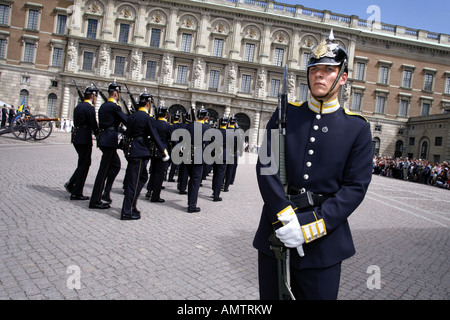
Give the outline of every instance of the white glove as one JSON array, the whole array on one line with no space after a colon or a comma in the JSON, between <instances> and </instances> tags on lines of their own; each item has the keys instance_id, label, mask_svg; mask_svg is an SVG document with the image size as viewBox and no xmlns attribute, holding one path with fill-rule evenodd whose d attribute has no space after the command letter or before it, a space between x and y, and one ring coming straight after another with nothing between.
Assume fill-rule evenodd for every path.
<instances>
[{"instance_id":1,"label":"white glove","mask_svg":"<svg viewBox=\"0 0 450 320\"><path fill-rule=\"evenodd\" d=\"M167 162L170 158L170 157L166 149L164 151L164 156L162 160L165 162Z\"/></svg>"},{"instance_id":2,"label":"white glove","mask_svg":"<svg viewBox=\"0 0 450 320\"><path fill-rule=\"evenodd\" d=\"M305 241L299 222L295 214L284 214L286 215L281 215L277 218L284 224L284 226L276 230L276 236L284 243L286 247L291 248L297 248L298 253L302 258L304 255L304 251L302 245Z\"/></svg>"}]
</instances>

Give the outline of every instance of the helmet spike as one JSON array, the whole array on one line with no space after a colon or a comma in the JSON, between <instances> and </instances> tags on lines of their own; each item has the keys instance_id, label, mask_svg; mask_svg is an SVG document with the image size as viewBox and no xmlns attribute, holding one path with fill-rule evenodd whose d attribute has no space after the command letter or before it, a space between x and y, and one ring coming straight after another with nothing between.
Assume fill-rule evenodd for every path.
<instances>
[{"instance_id":1,"label":"helmet spike","mask_svg":"<svg viewBox=\"0 0 450 320\"><path fill-rule=\"evenodd\" d=\"M334 42L335 40L333 29L331 29L327 39L328 42Z\"/></svg>"}]
</instances>

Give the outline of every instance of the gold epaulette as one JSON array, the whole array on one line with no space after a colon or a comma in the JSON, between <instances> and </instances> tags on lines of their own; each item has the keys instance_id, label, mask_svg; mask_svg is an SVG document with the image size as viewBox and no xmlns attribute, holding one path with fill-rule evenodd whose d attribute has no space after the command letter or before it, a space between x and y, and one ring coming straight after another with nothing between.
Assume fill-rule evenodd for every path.
<instances>
[{"instance_id":1,"label":"gold epaulette","mask_svg":"<svg viewBox=\"0 0 450 320\"><path fill-rule=\"evenodd\" d=\"M344 107L344 112L348 115L352 116L356 116L366 121L367 122L369 122L365 117L361 115L350 111L349 109L345 108Z\"/></svg>"}]
</instances>

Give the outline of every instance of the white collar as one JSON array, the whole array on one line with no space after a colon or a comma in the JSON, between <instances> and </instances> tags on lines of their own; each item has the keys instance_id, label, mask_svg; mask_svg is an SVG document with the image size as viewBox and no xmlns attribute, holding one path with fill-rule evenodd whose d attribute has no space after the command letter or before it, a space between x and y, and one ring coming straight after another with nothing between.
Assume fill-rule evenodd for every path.
<instances>
[{"instance_id":1,"label":"white collar","mask_svg":"<svg viewBox=\"0 0 450 320\"><path fill-rule=\"evenodd\" d=\"M336 111L341 107L337 98L326 102L323 102L318 100L313 97L310 98L312 99L308 101L308 106L313 112L321 114L325 114L332 113Z\"/></svg>"}]
</instances>

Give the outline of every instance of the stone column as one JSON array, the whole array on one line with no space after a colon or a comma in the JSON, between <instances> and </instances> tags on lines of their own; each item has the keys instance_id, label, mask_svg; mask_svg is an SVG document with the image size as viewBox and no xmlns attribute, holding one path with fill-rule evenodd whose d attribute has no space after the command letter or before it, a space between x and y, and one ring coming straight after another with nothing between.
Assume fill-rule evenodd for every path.
<instances>
[{"instance_id":1,"label":"stone column","mask_svg":"<svg viewBox=\"0 0 450 320\"><path fill-rule=\"evenodd\" d=\"M198 29L197 30L196 48L196 53L201 54L207 54L206 50L207 46L208 38L208 34L207 27L209 26L208 19L210 18L210 14L204 13L202 13L201 18Z\"/></svg>"},{"instance_id":2,"label":"stone column","mask_svg":"<svg viewBox=\"0 0 450 320\"><path fill-rule=\"evenodd\" d=\"M258 142L258 138L260 123L261 114L259 110L258 112L255 112L254 117L252 123L251 131L251 135L249 138L249 144L252 145L256 145Z\"/></svg>"},{"instance_id":3,"label":"stone column","mask_svg":"<svg viewBox=\"0 0 450 320\"><path fill-rule=\"evenodd\" d=\"M260 60L259 62L263 64L269 64L271 43L270 42L270 36L272 24L266 23L264 25L264 29L263 33L261 37L260 46Z\"/></svg>"},{"instance_id":4,"label":"stone column","mask_svg":"<svg viewBox=\"0 0 450 320\"><path fill-rule=\"evenodd\" d=\"M234 21L233 36L231 48L229 56L230 56L230 59L238 59L240 50L241 40L242 19L240 18L235 18Z\"/></svg>"},{"instance_id":5,"label":"stone column","mask_svg":"<svg viewBox=\"0 0 450 320\"><path fill-rule=\"evenodd\" d=\"M175 50L176 44L176 39L177 35L176 32L178 28L176 26L178 10L178 8L172 7L170 13L170 14L167 25L166 40L165 38L166 49L173 50Z\"/></svg>"},{"instance_id":6,"label":"stone column","mask_svg":"<svg viewBox=\"0 0 450 320\"><path fill-rule=\"evenodd\" d=\"M101 34L102 34L102 39L105 40L112 41L113 39L114 27L114 11L115 1L113 0L108 0L105 10L103 22L103 26Z\"/></svg>"},{"instance_id":7,"label":"stone column","mask_svg":"<svg viewBox=\"0 0 450 320\"><path fill-rule=\"evenodd\" d=\"M146 16L145 18L146 10L146 5L144 5L140 4L139 7L136 18L135 23L135 33L134 40L135 44L141 46L145 46L145 42L146 22Z\"/></svg>"},{"instance_id":8,"label":"stone column","mask_svg":"<svg viewBox=\"0 0 450 320\"><path fill-rule=\"evenodd\" d=\"M65 118L68 118L68 114L70 101L70 89L68 85L66 83L63 90L63 100L61 114L61 120Z\"/></svg>"}]
</instances>

